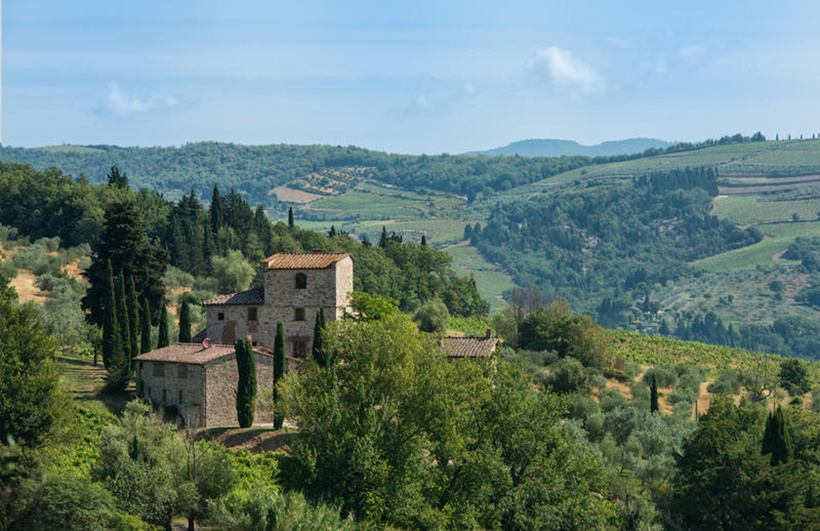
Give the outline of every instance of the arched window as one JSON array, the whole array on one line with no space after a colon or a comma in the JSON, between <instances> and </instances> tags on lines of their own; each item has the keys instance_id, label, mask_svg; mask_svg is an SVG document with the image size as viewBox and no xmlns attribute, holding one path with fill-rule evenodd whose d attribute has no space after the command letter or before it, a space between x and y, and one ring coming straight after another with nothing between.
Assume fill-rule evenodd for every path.
<instances>
[{"instance_id":1,"label":"arched window","mask_svg":"<svg viewBox=\"0 0 820 531\"><path fill-rule=\"evenodd\" d=\"M295 285L296 289L306 289L307 282L307 278L305 274L303 273L298 273L295 277Z\"/></svg>"}]
</instances>

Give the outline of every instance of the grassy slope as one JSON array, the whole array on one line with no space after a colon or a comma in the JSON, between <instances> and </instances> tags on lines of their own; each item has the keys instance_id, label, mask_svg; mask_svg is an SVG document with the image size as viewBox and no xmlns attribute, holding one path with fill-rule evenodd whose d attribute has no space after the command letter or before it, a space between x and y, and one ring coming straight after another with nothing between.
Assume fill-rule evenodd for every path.
<instances>
[{"instance_id":1,"label":"grassy slope","mask_svg":"<svg viewBox=\"0 0 820 531\"><path fill-rule=\"evenodd\" d=\"M458 245L448 246L444 250L453 257L454 263L464 274L472 275L481 296L490 303L492 311L503 308L505 303L501 297L502 293L515 287L510 277L497 266L487 262L484 258L475 248L462 243Z\"/></svg>"}]
</instances>

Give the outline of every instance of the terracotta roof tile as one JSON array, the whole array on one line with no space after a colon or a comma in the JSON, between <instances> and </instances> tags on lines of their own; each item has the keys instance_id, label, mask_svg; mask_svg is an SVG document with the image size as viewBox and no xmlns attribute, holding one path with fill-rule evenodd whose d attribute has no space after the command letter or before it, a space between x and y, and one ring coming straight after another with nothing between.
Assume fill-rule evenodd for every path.
<instances>
[{"instance_id":1,"label":"terracotta roof tile","mask_svg":"<svg viewBox=\"0 0 820 531\"><path fill-rule=\"evenodd\" d=\"M224 295L202 302L202 306L240 305L247 305L264 304L264 287L259 287L250 290Z\"/></svg>"},{"instance_id":2,"label":"terracotta roof tile","mask_svg":"<svg viewBox=\"0 0 820 531\"><path fill-rule=\"evenodd\" d=\"M493 352L499 343L499 337L446 337L442 339L441 346L442 350L447 354L448 358L468 358L487 357Z\"/></svg>"},{"instance_id":3,"label":"terracotta roof tile","mask_svg":"<svg viewBox=\"0 0 820 531\"><path fill-rule=\"evenodd\" d=\"M142 354L134 358L136 361L144 361L178 363L183 363L200 365L204 365L210 362L235 353L235 349L233 345L214 344L207 348L198 343L176 343L167 347L160 348L150 352ZM271 355L255 347L252 349L259 354L269 356Z\"/></svg>"},{"instance_id":4,"label":"terracotta roof tile","mask_svg":"<svg viewBox=\"0 0 820 531\"><path fill-rule=\"evenodd\" d=\"M333 264L347 257L353 257L348 253L335 253L337 254L313 252L315 253L301 253L297 254L287 253L277 253L265 259L264 262L267 262L267 269L324 269L329 267Z\"/></svg>"}]
</instances>

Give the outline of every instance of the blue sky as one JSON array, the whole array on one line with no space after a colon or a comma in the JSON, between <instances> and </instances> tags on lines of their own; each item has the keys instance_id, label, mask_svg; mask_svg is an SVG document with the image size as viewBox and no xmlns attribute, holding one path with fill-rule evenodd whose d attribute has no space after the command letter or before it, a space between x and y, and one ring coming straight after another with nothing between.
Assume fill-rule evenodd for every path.
<instances>
[{"instance_id":1,"label":"blue sky","mask_svg":"<svg viewBox=\"0 0 820 531\"><path fill-rule=\"evenodd\" d=\"M88 0L6 0L3 4L3 144L28 147L59 144L176 145L203 140L256 144L282 143L355 145L398 153L453 153L494 147L527 138L570 138L585 144L631 137L692 140L760 130L768 136L820 133L820 2L696 1L685 2L627 1L377 1L223 2L178 0L127 2Z\"/></svg>"}]
</instances>

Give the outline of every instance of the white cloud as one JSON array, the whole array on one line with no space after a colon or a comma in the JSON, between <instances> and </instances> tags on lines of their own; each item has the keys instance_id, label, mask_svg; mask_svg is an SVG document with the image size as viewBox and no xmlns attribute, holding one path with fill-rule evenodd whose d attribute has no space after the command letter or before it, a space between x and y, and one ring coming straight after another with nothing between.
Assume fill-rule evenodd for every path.
<instances>
[{"instance_id":1,"label":"white cloud","mask_svg":"<svg viewBox=\"0 0 820 531\"><path fill-rule=\"evenodd\" d=\"M167 95L159 95L155 94L146 99L142 99L122 89L115 83L111 83L107 94L100 103L100 112L107 114L121 116L126 116L149 113L153 111L169 109L176 106L179 103L175 97Z\"/></svg>"},{"instance_id":2,"label":"white cloud","mask_svg":"<svg viewBox=\"0 0 820 531\"><path fill-rule=\"evenodd\" d=\"M561 86L578 88L582 93L592 93L602 89L604 84L600 76L588 65L570 51L555 47L550 47L537 50L535 59L529 60L529 67L538 72L546 72L554 83Z\"/></svg>"},{"instance_id":3,"label":"white cloud","mask_svg":"<svg viewBox=\"0 0 820 531\"><path fill-rule=\"evenodd\" d=\"M682 47L679 52L681 58L685 61L689 63L695 63L700 61L705 55L707 51L705 47L698 44Z\"/></svg>"}]
</instances>

